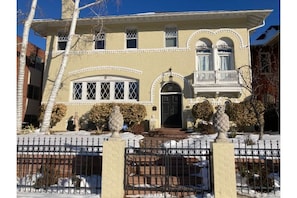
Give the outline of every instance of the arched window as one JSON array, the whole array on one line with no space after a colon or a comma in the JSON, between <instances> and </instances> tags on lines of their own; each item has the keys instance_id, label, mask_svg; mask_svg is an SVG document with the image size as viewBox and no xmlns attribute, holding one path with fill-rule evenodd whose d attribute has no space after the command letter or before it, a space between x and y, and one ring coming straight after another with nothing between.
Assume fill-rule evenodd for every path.
<instances>
[{"instance_id":1,"label":"arched window","mask_svg":"<svg viewBox=\"0 0 297 198\"><path fill-rule=\"evenodd\" d=\"M212 54L213 50L212 51L212 46L211 42L207 39L203 38L204 39L200 39L196 44L196 52L197 70L200 71L210 71L214 70L213 63L213 58Z\"/></svg>"},{"instance_id":2,"label":"arched window","mask_svg":"<svg viewBox=\"0 0 297 198\"><path fill-rule=\"evenodd\" d=\"M216 69L223 70L234 70L234 66L233 49L233 43L231 39L227 38L221 38L217 43L217 48L218 68Z\"/></svg>"},{"instance_id":3,"label":"arched window","mask_svg":"<svg viewBox=\"0 0 297 198\"><path fill-rule=\"evenodd\" d=\"M162 93L171 92L181 92L181 88L175 83L168 83L164 85L161 90Z\"/></svg>"}]
</instances>

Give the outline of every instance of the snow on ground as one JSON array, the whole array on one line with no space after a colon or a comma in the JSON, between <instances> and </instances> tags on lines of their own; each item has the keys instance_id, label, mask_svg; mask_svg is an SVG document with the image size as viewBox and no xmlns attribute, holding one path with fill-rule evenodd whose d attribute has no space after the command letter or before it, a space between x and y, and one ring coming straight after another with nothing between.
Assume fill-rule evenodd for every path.
<instances>
[{"instance_id":1,"label":"snow on ground","mask_svg":"<svg viewBox=\"0 0 297 198\"><path fill-rule=\"evenodd\" d=\"M45 135L41 133L34 133L23 135L18 135L18 138L24 138L24 142L32 144L32 143L37 144L48 143L53 144L57 141L61 142L65 141L66 144L90 144L90 138L96 143L102 145L104 141L111 137L111 133L107 133L99 135L90 135L90 132L84 131L80 131L78 132L66 132L56 133L52 135ZM251 134L239 134L234 138L228 139L234 143L235 148L280 148L280 135L272 135L266 134L263 136L263 140L258 140L259 135ZM178 152L178 148L184 147L195 148L210 148L210 143L214 141L217 135L216 134L208 135L203 135L192 133L187 138L180 141L172 140L162 143L165 148L177 149L176 152ZM64 197L79 198L100 198L100 194L81 195L77 194L69 194L45 193L39 192L35 193L25 192L17 192L17 198L29 198L41 197L45 198L50 197L55 197L60 198ZM120 133L122 139L126 140L126 146L128 147L132 146L139 147L139 143L144 137L141 135L136 135L132 133L126 132L124 133ZM258 193L252 190L248 191L250 192L240 191L240 194L245 195L249 195L253 197L280 198L280 191L273 193ZM23 184L26 182L34 182L39 175L30 176L31 179L18 178L16 183ZM95 186L91 182L97 180L90 178L82 178L81 185L84 186ZM73 183L68 179L62 178L58 181L60 186L66 186ZM158 198L169 197L168 194L165 196L161 194L155 194L153 195L143 195L142 198L154 197ZM256 144L252 145L246 146L245 141L250 138ZM275 185L280 187L280 176L276 175ZM208 194L203 197L197 195L196 198L214 198L212 194ZM237 174L237 182L240 182L242 178Z\"/></svg>"}]
</instances>

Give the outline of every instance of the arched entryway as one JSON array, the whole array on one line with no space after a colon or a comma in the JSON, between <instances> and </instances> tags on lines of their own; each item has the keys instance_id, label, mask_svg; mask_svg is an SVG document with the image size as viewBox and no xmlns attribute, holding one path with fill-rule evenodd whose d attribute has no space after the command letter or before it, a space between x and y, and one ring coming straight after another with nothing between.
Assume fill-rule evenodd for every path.
<instances>
[{"instance_id":1,"label":"arched entryway","mask_svg":"<svg viewBox=\"0 0 297 198\"><path fill-rule=\"evenodd\" d=\"M173 82L169 82L171 83L167 83L162 87L161 92L161 123L162 127L173 128L181 128L182 126L182 106L181 102L182 98L181 89L178 84L177 84Z\"/></svg>"}]
</instances>

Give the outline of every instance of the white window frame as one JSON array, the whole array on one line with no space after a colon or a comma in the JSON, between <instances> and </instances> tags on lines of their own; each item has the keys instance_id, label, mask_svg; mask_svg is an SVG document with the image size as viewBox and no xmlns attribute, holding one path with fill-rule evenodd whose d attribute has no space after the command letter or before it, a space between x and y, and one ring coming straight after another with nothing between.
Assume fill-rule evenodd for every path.
<instances>
[{"instance_id":1,"label":"white window frame","mask_svg":"<svg viewBox=\"0 0 297 198\"><path fill-rule=\"evenodd\" d=\"M213 58L213 50L212 46L210 42L208 43L207 41L199 40L197 44L196 45L196 70L199 71L212 71L214 70ZM203 69L201 70L200 67L199 62L200 64L200 57L204 57L202 56L208 56L209 62L209 66L208 70Z\"/></svg>"},{"instance_id":2,"label":"white window frame","mask_svg":"<svg viewBox=\"0 0 297 198\"><path fill-rule=\"evenodd\" d=\"M113 76L98 76L94 77L89 77L72 81L70 87L71 85L71 90L70 101L75 102L96 102L101 101L105 102L116 101L121 101L134 102L139 100L139 81L135 79ZM124 98L122 99L116 99L115 96L115 83L117 82L123 82L124 84ZM87 99L87 83L93 83L91 82L96 82L96 98L94 99ZM73 99L73 84L75 83L82 83L82 98L80 99ZM104 82L108 82L110 83L109 92L110 96L109 99L101 99L101 83L103 83ZM129 96L129 83L131 82L135 82L138 84L137 93L137 98L135 99L130 99Z\"/></svg>"},{"instance_id":3,"label":"white window frame","mask_svg":"<svg viewBox=\"0 0 297 198\"><path fill-rule=\"evenodd\" d=\"M64 51L66 48L67 43L68 39L68 34L65 32L59 32L57 36L57 51ZM65 49L59 49L59 42L65 42Z\"/></svg>"},{"instance_id":4,"label":"white window frame","mask_svg":"<svg viewBox=\"0 0 297 198\"><path fill-rule=\"evenodd\" d=\"M94 35L94 49L97 50L105 50L106 48L106 35L104 31L96 31ZM103 41L104 43L104 44L103 48L96 48L96 42L99 41Z\"/></svg>"},{"instance_id":5,"label":"white window frame","mask_svg":"<svg viewBox=\"0 0 297 198\"><path fill-rule=\"evenodd\" d=\"M221 70L225 71L229 70L233 70L235 69L234 54L234 50L233 46L231 46L224 41L223 40L219 40L216 46L216 50L215 57L216 61L215 62L217 63L215 67L215 70ZM228 57L229 59L229 64L227 65L228 67L229 68L225 69L220 66L222 66L221 59L223 57Z\"/></svg>"},{"instance_id":6,"label":"white window frame","mask_svg":"<svg viewBox=\"0 0 297 198\"><path fill-rule=\"evenodd\" d=\"M130 50L131 49L138 49L138 33L137 28L134 28L130 27L132 28L127 28L125 32L125 43L126 49ZM128 49L128 40L135 40L135 47L129 47ZM128 35L128 34L131 30L131 32L134 31L135 31L135 35L131 37L129 36Z\"/></svg>"}]
</instances>

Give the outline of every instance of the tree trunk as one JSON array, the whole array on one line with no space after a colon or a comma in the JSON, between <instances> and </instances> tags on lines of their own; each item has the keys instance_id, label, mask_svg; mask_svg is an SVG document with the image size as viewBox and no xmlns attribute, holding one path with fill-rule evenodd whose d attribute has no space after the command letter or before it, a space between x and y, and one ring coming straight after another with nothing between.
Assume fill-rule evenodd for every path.
<instances>
[{"instance_id":1,"label":"tree trunk","mask_svg":"<svg viewBox=\"0 0 297 198\"><path fill-rule=\"evenodd\" d=\"M70 50L71 46L71 42L74 35L77 21L79 14L79 4L80 0L75 0L75 6L71 24L69 32L68 39L65 50L60 68L55 81L50 95L47 103L41 128L39 132L45 132L43 133L49 134L50 123L53 106L54 106L56 97L59 90L67 63Z\"/></svg>"},{"instance_id":2,"label":"tree trunk","mask_svg":"<svg viewBox=\"0 0 297 198\"><path fill-rule=\"evenodd\" d=\"M68 58L71 47L71 43L72 39L75 34L76 25L80 10L100 3L104 0L97 0L94 2L86 5L80 8L79 7L80 0L75 0L75 5L70 28L69 32L68 39L64 53L61 65L55 81L50 95L47 103L41 128L40 131L44 133L49 134L51 115L52 111L56 98L58 92L61 84L65 69L67 65Z\"/></svg>"},{"instance_id":3,"label":"tree trunk","mask_svg":"<svg viewBox=\"0 0 297 198\"><path fill-rule=\"evenodd\" d=\"M22 128L23 114L23 91L25 70L26 60L26 55L28 42L29 32L35 13L37 2L37 0L32 0L32 2L30 12L28 17L25 22L24 26L21 49L19 62L17 88L17 133L21 132Z\"/></svg>"}]
</instances>

